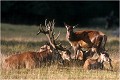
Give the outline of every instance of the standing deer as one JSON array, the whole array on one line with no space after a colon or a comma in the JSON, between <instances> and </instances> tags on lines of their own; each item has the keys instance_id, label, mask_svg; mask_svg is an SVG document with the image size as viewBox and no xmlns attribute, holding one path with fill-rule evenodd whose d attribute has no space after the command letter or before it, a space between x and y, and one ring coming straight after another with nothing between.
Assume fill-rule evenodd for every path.
<instances>
[{"instance_id":1,"label":"standing deer","mask_svg":"<svg viewBox=\"0 0 120 80\"><path fill-rule=\"evenodd\" d=\"M103 33L100 31L86 30L80 30L75 32L72 30L76 27L74 26L70 26L65 23L64 24L67 30L66 37L69 42L73 48L74 52L75 58L77 58L77 50L81 50L79 49L84 48L90 49L94 52L97 52L100 56L100 52L101 52L105 50L105 45L107 40L107 36Z\"/></svg>"}]
</instances>

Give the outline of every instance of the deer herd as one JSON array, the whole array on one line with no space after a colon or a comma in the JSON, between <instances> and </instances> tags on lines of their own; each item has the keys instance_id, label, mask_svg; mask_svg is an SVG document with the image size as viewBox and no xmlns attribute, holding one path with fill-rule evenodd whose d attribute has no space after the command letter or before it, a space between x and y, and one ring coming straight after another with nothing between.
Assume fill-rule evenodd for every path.
<instances>
[{"instance_id":1,"label":"deer herd","mask_svg":"<svg viewBox=\"0 0 120 80\"><path fill-rule=\"evenodd\" d=\"M46 18L44 27L40 24L38 33L37 34L37 35L41 33L47 36L48 42L44 45L36 52L30 51L21 53L8 56L4 61L2 68L7 70L16 69L25 68L30 69L39 67L43 65L44 62L46 64L51 63L49 64L57 62L59 64L65 65L65 60L69 61L69 62L73 60L78 60L83 61L83 68L84 70L95 69L104 69L104 62L108 62L110 66L111 70L113 68L111 62L112 61L109 56L109 55L106 50L105 47L107 39L107 37L104 33L100 31L88 30L84 30L74 31L75 26L66 25L68 24L64 23L64 24L67 30L66 37L67 40L70 44L74 52L72 54L72 51L64 46L60 43L59 44L57 40L60 35L60 31L56 36L54 28L55 24L54 20L47 23L47 19ZM98 58L94 59L93 57L96 53L98 56Z\"/></svg>"}]
</instances>

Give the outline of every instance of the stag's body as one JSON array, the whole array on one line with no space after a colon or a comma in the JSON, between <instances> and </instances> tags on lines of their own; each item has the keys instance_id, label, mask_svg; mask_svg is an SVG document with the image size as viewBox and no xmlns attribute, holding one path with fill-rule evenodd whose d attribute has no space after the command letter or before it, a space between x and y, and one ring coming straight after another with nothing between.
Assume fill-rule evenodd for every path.
<instances>
[{"instance_id":1,"label":"stag's body","mask_svg":"<svg viewBox=\"0 0 120 80\"><path fill-rule=\"evenodd\" d=\"M3 68L7 70L14 69L26 68L29 69L37 67L40 67L41 65L41 63L45 63L49 62L49 63L54 60L54 57L55 55L50 48L50 46L46 45L44 45L44 48L42 45L41 52L30 52L32 51L25 52L18 54L16 54L12 55L5 59L5 61L3 65ZM63 51L60 53L60 57L61 56L63 60L67 60L70 61L70 55L67 51Z\"/></svg>"},{"instance_id":2,"label":"stag's body","mask_svg":"<svg viewBox=\"0 0 120 80\"><path fill-rule=\"evenodd\" d=\"M48 49L47 51L37 52L30 52L30 51L28 52L24 52L20 54L16 54L12 55L5 59L5 64L4 62L3 68L8 69L14 69L27 68L27 69L34 68L40 66L41 62L45 62L51 60L52 58L51 59L52 54Z\"/></svg>"},{"instance_id":3,"label":"stag's body","mask_svg":"<svg viewBox=\"0 0 120 80\"><path fill-rule=\"evenodd\" d=\"M100 56L100 52L104 51L105 49L105 45L107 40L107 36L103 33L101 31L87 30L82 30L74 32L73 29L73 27L65 24L66 28L67 28L67 32L66 37L69 42L73 48L74 50L74 54L76 58L78 48L80 50L82 48L90 49L94 51L92 52L97 52Z\"/></svg>"}]
</instances>

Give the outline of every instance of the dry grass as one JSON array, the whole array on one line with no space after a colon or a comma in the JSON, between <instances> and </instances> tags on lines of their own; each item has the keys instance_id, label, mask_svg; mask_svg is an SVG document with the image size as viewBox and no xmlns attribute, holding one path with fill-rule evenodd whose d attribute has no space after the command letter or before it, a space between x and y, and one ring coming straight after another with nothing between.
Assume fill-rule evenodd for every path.
<instances>
[{"instance_id":1,"label":"dry grass","mask_svg":"<svg viewBox=\"0 0 120 80\"><path fill-rule=\"evenodd\" d=\"M65 80L72 79L76 80L80 79L85 80L94 80L92 79L99 80L109 80L107 79L114 80L118 80L119 78L119 56L120 58L119 53L119 37L114 36L111 34L112 30L106 30L97 28L93 30L100 30L107 34L108 38L108 43L107 41L106 49L108 49L109 54L112 59L113 69L113 71L105 70L96 70L84 71L82 67L83 66L74 66L74 64L71 65L73 66L67 66L65 67L54 64L48 67L49 66L33 69L29 70L25 69L13 70L9 71L1 70L1 79L43 79L41 80L61 79ZM1 27L1 53L0 58L1 56L1 61L0 63L2 63L2 62L6 56L17 53L18 52L31 51L35 51L39 50L39 47L43 45L47 40L46 36L45 36L42 34L36 36L38 29L36 26L16 25L6 24L2 24ZM55 28L56 35L60 29L61 33L59 40L62 44L67 45L69 45L65 38L66 30L65 28ZM108 63L105 63L106 68L109 68ZM88 28L82 28L82 30L86 30ZM75 29L78 30L79 28ZM92 29L94 28L89 28ZM81 63L76 63L79 64Z\"/></svg>"}]
</instances>

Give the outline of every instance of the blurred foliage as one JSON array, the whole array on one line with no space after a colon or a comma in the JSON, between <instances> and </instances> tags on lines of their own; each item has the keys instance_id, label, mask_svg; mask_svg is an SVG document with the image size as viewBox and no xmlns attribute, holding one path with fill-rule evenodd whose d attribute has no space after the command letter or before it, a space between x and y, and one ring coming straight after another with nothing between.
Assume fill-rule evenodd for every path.
<instances>
[{"instance_id":1,"label":"blurred foliage","mask_svg":"<svg viewBox=\"0 0 120 80\"><path fill-rule=\"evenodd\" d=\"M37 24L43 23L46 18L49 19L56 19L58 25L63 25L63 22L66 22L70 24L71 25L77 24L78 23L82 25L87 24L88 24L87 21L92 18L97 17L105 17L113 10L115 14L114 14L117 18L119 15L119 2L117 1L68 1L70 2L66 1L2 1L1 4L1 21L4 22L16 24L34 24L39 25Z\"/></svg>"}]
</instances>

